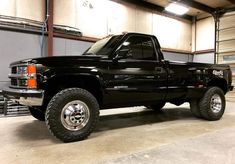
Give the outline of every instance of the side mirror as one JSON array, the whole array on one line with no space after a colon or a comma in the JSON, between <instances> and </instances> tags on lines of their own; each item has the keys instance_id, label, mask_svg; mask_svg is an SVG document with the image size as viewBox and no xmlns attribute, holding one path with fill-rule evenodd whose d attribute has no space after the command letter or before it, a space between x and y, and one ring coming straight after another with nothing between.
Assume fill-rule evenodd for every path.
<instances>
[{"instance_id":1,"label":"side mirror","mask_svg":"<svg viewBox=\"0 0 235 164\"><path fill-rule=\"evenodd\" d=\"M116 56L114 59L114 61L117 61L121 59L125 59L129 57L132 57L132 54L130 53L130 49L121 49L117 51Z\"/></svg>"}]
</instances>

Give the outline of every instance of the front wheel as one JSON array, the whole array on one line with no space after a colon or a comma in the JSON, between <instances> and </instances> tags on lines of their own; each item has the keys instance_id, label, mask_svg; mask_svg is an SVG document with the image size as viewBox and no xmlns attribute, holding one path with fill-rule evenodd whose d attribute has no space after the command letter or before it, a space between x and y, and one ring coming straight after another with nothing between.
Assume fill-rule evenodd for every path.
<instances>
[{"instance_id":1,"label":"front wheel","mask_svg":"<svg viewBox=\"0 0 235 164\"><path fill-rule=\"evenodd\" d=\"M61 91L54 96L49 103L46 112L46 124L51 133L56 137L64 142L69 142L82 140L89 136L95 127L98 121L99 117L99 107L98 103L96 99L92 94L87 91L83 89L77 88L70 88Z\"/></svg>"}]
</instances>

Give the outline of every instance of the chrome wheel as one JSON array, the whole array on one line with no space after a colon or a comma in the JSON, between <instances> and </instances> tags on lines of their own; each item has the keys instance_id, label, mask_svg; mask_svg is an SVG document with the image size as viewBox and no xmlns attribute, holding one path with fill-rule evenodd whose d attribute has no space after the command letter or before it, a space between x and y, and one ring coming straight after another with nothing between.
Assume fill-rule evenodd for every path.
<instances>
[{"instance_id":1,"label":"chrome wheel","mask_svg":"<svg viewBox=\"0 0 235 164\"><path fill-rule=\"evenodd\" d=\"M218 94L214 94L211 98L211 101L210 106L211 110L215 113L219 113L221 111L222 107L222 102L221 98Z\"/></svg>"},{"instance_id":2,"label":"chrome wheel","mask_svg":"<svg viewBox=\"0 0 235 164\"><path fill-rule=\"evenodd\" d=\"M89 107L83 102L79 100L75 100L66 104L62 110L61 115L61 120L62 124L65 128L69 130L76 131L81 129L86 126L90 118L90 114Z\"/></svg>"}]
</instances>

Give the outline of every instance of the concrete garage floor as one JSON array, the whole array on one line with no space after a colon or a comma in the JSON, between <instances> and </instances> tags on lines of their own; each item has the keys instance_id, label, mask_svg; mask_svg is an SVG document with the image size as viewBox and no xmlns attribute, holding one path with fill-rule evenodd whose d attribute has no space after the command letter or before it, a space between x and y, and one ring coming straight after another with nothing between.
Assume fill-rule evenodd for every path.
<instances>
[{"instance_id":1,"label":"concrete garage floor","mask_svg":"<svg viewBox=\"0 0 235 164\"><path fill-rule=\"evenodd\" d=\"M99 125L87 140L65 144L60 142L51 135L43 122L39 122L30 116L16 117L0 118L0 164L21 163L74 163L78 164L83 163L172 163L187 163L219 163L234 163L235 159L235 102L227 102L226 112L223 118L219 121L211 122L194 118L190 112L188 103L178 107L168 104L165 108L165 113L158 113L148 110L143 107L127 108L123 110L118 109L103 111Z\"/></svg>"}]
</instances>

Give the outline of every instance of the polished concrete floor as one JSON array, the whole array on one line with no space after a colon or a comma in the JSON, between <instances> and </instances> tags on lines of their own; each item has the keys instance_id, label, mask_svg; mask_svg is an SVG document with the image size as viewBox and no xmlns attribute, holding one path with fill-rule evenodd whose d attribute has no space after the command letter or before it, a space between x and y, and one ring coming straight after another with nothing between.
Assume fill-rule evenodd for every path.
<instances>
[{"instance_id":1,"label":"polished concrete floor","mask_svg":"<svg viewBox=\"0 0 235 164\"><path fill-rule=\"evenodd\" d=\"M44 122L40 122L29 116L0 118L0 163L5 164L46 163L74 163L78 164L87 163L131 163L135 164L140 163L186 163L201 163L205 164L218 163L218 164L225 163L229 164L235 163L235 102L227 102L226 111L223 118L219 121L211 122L194 118L190 112L187 104L177 107L169 104L165 106L163 113L157 113L142 107L127 108L102 111L102 115L98 126L88 139L78 142L64 144L53 137L48 131Z\"/></svg>"}]
</instances>

